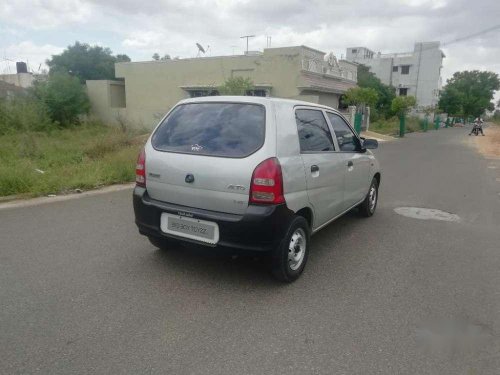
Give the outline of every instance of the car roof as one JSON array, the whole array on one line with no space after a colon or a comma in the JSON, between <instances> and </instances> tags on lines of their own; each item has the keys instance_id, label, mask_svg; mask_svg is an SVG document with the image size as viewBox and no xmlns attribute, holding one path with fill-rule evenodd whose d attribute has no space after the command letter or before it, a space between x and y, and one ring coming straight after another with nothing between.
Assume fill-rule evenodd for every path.
<instances>
[{"instance_id":1,"label":"car roof","mask_svg":"<svg viewBox=\"0 0 500 375\"><path fill-rule=\"evenodd\" d=\"M283 104L287 104L293 106L309 106L316 107L333 111L338 113L338 110L327 106L315 103L298 100L270 97L244 96L206 96L202 97L192 98L181 100L179 104L195 103L204 102L226 102L247 103L264 104L272 102Z\"/></svg>"}]
</instances>

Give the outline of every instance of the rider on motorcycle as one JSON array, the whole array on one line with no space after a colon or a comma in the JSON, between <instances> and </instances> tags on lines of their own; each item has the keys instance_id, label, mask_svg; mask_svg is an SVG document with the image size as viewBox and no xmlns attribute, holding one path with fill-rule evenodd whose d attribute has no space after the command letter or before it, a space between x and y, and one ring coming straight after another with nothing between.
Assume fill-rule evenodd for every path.
<instances>
[{"instance_id":1,"label":"rider on motorcycle","mask_svg":"<svg viewBox=\"0 0 500 375\"><path fill-rule=\"evenodd\" d=\"M478 135L479 131L484 137L484 133L482 128L483 120L479 117L474 120L474 124L472 129L470 133L469 132L469 136L476 131Z\"/></svg>"}]
</instances>

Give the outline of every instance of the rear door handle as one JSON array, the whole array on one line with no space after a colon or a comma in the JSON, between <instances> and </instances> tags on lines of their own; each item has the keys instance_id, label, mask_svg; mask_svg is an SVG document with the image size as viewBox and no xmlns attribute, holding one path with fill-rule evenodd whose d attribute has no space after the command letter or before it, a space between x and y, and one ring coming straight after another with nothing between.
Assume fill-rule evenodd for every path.
<instances>
[{"instance_id":1,"label":"rear door handle","mask_svg":"<svg viewBox=\"0 0 500 375\"><path fill-rule=\"evenodd\" d=\"M352 167L353 166L353 162L352 161L348 161L347 165L348 167Z\"/></svg>"},{"instance_id":2,"label":"rear door handle","mask_svg":"<svg viewBox=\"0 0 500 375\"><path fill-rule=\"evenodd\" d=\"M319 171L319 167L316 165L312 165L311 168L311 172L317 172Z\"/></svg>"}]
</instances>

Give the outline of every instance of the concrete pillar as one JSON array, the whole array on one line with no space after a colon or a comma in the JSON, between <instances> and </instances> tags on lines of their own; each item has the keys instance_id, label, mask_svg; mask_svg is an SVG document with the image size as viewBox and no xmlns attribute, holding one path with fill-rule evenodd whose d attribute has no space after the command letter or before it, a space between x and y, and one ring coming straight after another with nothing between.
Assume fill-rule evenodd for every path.
<instances>
[{"instance_id":1,"label":"concrete pillar","mask_svg":"<svg viewBox=\"0 0 500 375\"><path fill-rule=\"evenodd\" d=\"M370 107L368 106L366 107L365 118L365 123L366 131L370 130L369 129L370 121Z\"/></svg>"},{"instance_id":2,"label":"concrete pillar","mask_svg":"<svg viewBox=\"0 0 500 375\"><path fill-rule=\"evenodd\" d=\"M349 106L348 109L349 115L349 119L351 126L354 126L356 110L356 106Z\"/></svg>"}]
</instances>

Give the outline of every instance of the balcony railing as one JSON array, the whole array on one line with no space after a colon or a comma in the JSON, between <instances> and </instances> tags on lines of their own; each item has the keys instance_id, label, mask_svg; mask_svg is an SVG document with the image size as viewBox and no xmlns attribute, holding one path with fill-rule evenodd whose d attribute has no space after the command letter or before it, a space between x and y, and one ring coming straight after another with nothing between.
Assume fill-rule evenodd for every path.
<instances>
[{"instance_id":1,"label":"balcony railing","mask_svg":"<svg viewBox=\"0 0 500 375\"><path fill-rule=\"evenodd\" d=\"M302 61L302 70L322 74L328 75L337 78L341 78L357 82L357 70L354 66L351 70L345 67L338 66L331 66L325 61L317 59L303 58Z\"/></svg>"}]
</instances>

